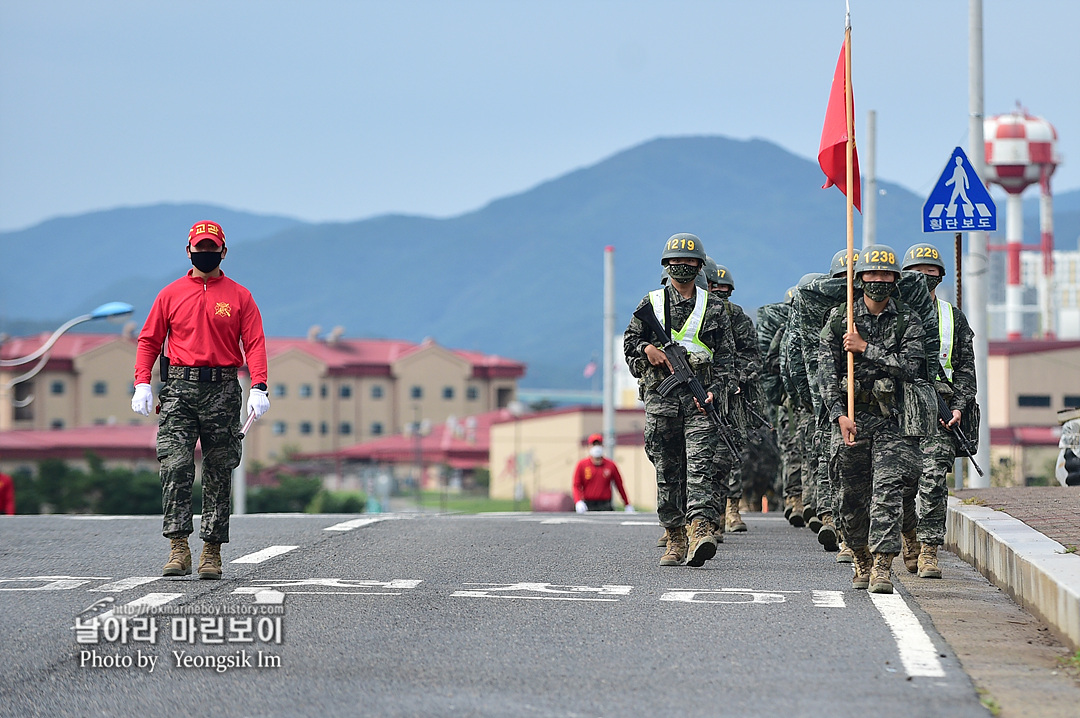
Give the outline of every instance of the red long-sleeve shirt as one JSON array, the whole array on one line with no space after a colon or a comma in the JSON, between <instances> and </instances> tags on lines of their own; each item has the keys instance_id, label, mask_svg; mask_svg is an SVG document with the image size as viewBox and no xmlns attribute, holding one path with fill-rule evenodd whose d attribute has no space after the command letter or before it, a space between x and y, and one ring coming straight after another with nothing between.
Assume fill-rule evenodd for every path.
<instances>
[{"instance_id":1,"label":"red long-sleeve shirt","mask_svg":"<svg viewBox=\"0 0 1080 718\"><path fill-rule=\"evenodd\" d=\"M609 501L612 497L611 485L614 484L624 504L631 505L625 491L621 475L615 463L607 458L602 458L600 465L594 464L591 458L585 458L578 462L575 468L573 479L573 496L575 501Z\"/></svg>"},{"instance_id":2,"label":"red long-sleeve shirt","mask_svg":"<svg viewBox=\"0 0 1080 718\"><path fill-rule=\"evenodd\" d=\"M246 363L253 384L267 382L267 360L261 314L250 292L244 287L223 275L205 280L194 276L192 269L186 276L167 285L155 299L139 337L135 369L135 383L149 383L153 366L167 336L170 364L179 366L241 367Z\"/></svg>"},{"instance_id":3,"label":"red long-sleeve shirt","mask_svg":"<svg viewBox=\"0 0 1080 718\"><path fill-rule=\"evenodd\" d=\"M15 500L14 485L12 477L4 473L0 473L0 514L8 514L10 515L15 513Z\"/></svg>"}]
</instances>

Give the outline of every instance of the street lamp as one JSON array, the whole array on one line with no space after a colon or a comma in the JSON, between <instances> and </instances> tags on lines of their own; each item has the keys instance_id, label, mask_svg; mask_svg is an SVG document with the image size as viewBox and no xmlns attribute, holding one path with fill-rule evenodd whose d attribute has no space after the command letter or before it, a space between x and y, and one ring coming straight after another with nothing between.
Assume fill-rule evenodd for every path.
<instances>
[{"instance_id":1,"label":"street lamp","mask_svg":"<svg viewBox=\"0 0 1080 718\"><path fill-rule=\"evenodd\" d=\"M524 403L515 399L506 406L507 410L514 418L514 498L513 510L517 512L519 507L519 503L524 500L524 487L520 473L520 419L526 410Z\"/></svg>"},{"instance_id":2,"label":"street lamp","mask_svg":"<svg viewBox=\"0 0 1080 718\"><path fill-rule=\"evenodd\" d=\"M96 319L115 319L129 315L134 311L132 305L121 302L108 302L97 307L90 313L73 318L69 320L56 329L46 342L34 352L26 356L12 359L0 359L0 367L14 367L29 363L35 360L39 360L37 364L29 371L13 379L5 384L5 389L9 390L16 385L34 377L43 369L49 358L49 352L58 339L68 330L79 324ZM30 404L34 398L32 395L19 401L12 400L15 406L21 408Z\"/></svg>"}]
</instances>

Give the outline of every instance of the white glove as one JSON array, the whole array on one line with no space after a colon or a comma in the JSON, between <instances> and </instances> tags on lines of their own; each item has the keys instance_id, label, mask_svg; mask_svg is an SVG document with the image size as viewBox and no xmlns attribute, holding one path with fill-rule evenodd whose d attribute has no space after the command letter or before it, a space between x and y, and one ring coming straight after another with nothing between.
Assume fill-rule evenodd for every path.
<instances>
[{"instance_id":1,"label":"white glove","mask_svg":"<svg viewBox=\"0 0 1080 718\"><path fill-rule=\"evenodd\" d=\"M270 408L270 403L267 392L262 390L252 388L249 393L249 398L247 408L249 414L253 415L257 421Z\"/></svg>"},{"instance_id":2,"label":"white glove","mask_svg":"<svg viewBox=\"0 0 1080 718\"><path fill-rule=\"evenodd\" d=\"M624 509L625 514L626 513L636 513L636 511L632 505L628 504L627 504Z\"/></svg>"},{"instance_id":3,"label":"white glove","mask_svg":"<svg viewBox=\"0 0 1080 718\"><path fill-rule=\"evenodd\" d=\"M580 500L575 503L575 509L577 513L582 514L587 512L588 508L586 504L583 500Z\"/></svg>"},{"instance_id":4,"label":"white glove","mask_svg":"<svg viewBox=\"0 0 1080 718\"><path fill-rule=\"evenodd\" d=\"M144 416L149 416L153 407L153 397L151 385L147 383L135 384L135 390L131 402L131 406L133 411Z\"/></svg>"}]
</instances>

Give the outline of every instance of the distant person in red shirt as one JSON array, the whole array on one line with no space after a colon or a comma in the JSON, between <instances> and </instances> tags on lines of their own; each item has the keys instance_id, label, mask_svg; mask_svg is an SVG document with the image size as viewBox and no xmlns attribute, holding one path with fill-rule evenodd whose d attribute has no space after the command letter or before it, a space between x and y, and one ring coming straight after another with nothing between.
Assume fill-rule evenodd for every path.
<instances>
[{"instance_id":1,"label":"distant person in red shirt","mask_svg":"<svg viewBox=\"0 0 1080 718\"><path fill-rule=\"evenodd\" d=\"M15 511L15 498L14 483L12 477L4 473L0 472L0 514L14 515Z\"/></svg>"},{"instance_id":2,"label":"distant person in red shirt","mask_svg":"<svg viewBox=\"0 0 1080 718\"><path fill-rule=\"evenodd\" d=\"M246 364L252 381L247 406L248 412L257 419L268 409L266 352L261 315L249 291L224 275L219 266L227 253L224 231L216 222L204 221L191 226L186 251L194 269L167 286L157 295L138 339L132 410L149 417L154 402L150 383L152 367L167 346L167 368L162 369L157 446L163 497L163 535L171 541L170 556L162 571L166 577L192 574L188 536L193 532L192 489L195 476L194 452L196 441L201 444L203 505L199 538L205 541L198 569L200 579L221 579L221 544L229 541L231 474L241 461L240 415L243 396L236 369Z\"/></svg>"},{"instance_id":3,"label":"distant person in red shirt","mask_svg":"<svg viewBox=\"0 0 1080 718\"><path fill-rule=\"evenodd\" d=\"M584 513L588 511L613 511L611 486L614 484L624 504L626 512L635 512L624 489L622 478L616 464L603 456L603 437L599 434L592 434L588 438L590 456L578 462L575 468L573 479L573 494L575 501L575 508L578 513Z\"/></svg>"}]
</instances>

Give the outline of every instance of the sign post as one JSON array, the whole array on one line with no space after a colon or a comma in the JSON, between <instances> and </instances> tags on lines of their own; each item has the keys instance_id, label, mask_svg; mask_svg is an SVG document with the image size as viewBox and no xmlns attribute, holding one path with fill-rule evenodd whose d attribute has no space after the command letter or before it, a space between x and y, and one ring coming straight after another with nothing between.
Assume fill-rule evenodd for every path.
<instances>
[{"instance_id":1,"label":"sign post","mask_svg":"<svg viewBox=\"0 0 1080 718\"><path fill-rule=\"evenodd\" d=\"M938 232L955 232L956 304L958 309L962 307L963 301L961 287L962 233L966 231L979 232L993 231L997 229L997 215L996 206L986 187L961 147L956 147L923 207L923 233ZM956 488L962 488L961 470L962 460L958 458L954 470ZM986 376L979 376L980 383L986 380Z\"/></svg>"}]
</instances>

